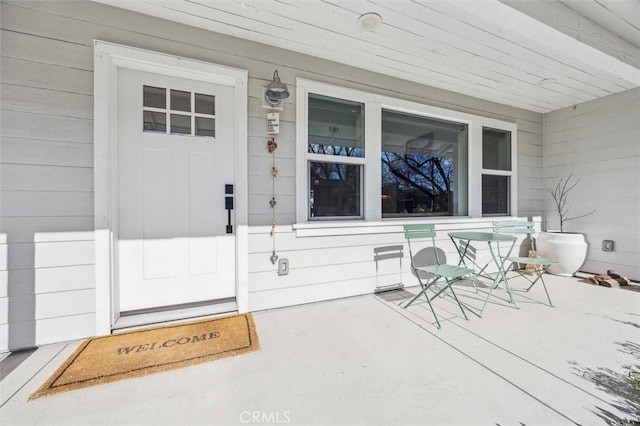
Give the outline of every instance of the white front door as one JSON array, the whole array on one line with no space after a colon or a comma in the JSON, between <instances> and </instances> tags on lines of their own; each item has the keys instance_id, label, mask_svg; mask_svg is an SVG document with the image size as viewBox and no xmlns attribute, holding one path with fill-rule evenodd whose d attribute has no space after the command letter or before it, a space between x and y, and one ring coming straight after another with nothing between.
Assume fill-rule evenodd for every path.
<instances>
[{"instance_id":1,"label":"white front door","mask_svg":"<svg viewBox=\"0 0 640 426\"><path fill-rule=\"evenodd\" d=\"M198 304L235 297L235 229L234 210L227 210L227 198L233 199L235 154L234 126L235 124L233 87L121 68L118 73L118 111L117 230L115 252L120 313L143 310L169 309L178 305Z\"/></svg>"}]
</instances>

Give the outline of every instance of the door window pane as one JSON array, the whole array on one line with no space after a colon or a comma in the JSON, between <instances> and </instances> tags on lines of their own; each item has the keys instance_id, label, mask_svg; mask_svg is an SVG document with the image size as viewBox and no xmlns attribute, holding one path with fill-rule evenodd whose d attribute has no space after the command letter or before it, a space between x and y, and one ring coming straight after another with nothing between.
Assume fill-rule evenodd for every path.
<instances>
[{"instance_id":1,"label":"door window pane","mask_svg":"<svg viewBox=\"0 0 640 426\"><path fill-rule=\"evenodd\" d=\"M166 112L143 111L143 130L149 132L159 132L166 133Z\"/></svg>"},{"instance_id":2,"label":"door window pane","mask_svg":"<svg viewBox=\"0 0 640 426\"><path fill-rule=\"evenodd\" d=\"M483 169L489 169L507 171L511 171L511 132L507 131L488 128L483 128L483 138L482 142L483 150Z\"/></svg>"},{"instance_id":3,"label":"door window pane","mask_svg":"<svg viewBox=\"0 0 640 426\"><path fill-rule=\"evenodd\" d=\"M172 89L168 89L144 85L143 90L143 131L207 137L215 137L215 96ZM170 129L168 129L167 118L168 113L171 113ZM167 90L169 90L170 100L169 108L167 110ZM194 112L192 108L192 99L194 103Z\"/></svg>"},{"instance_id":4,"label":"door window pane","mask_svg":"<svg viewBox=\"0 0 640 426\"><path fill-rule=\"evenodd\" d=\"M149 86L143 86L143 106L146 107L166 109L166 88L161 88Z\"/></svg>"},{"instance_id":5,"label":"door window pane","mask_svg":"<svg viewBox=\"0 0 640 426\"><path fill-rule=\"evenodd\" d=\"M308 110L308 153L353 157L364 157L364 107L361 103L311 94L309 97Z\"/></svg>"},{"instance_id":6,"label":"door window pane","mask_svg":"<svg viewBox=\"0 0 640 426\"><path fill-rule=\"evenodd\" d=\"M382 110L382 142L381 163L382 184L382 217L467 215L465 197L467 184L466 180L468 131L465 124L385 110Z\"/></svg>"},{"instance_id":7,"label":"door window pane","mask_svg":"<svg viewBox=\"0 0 640 426\"><path fill-rule=\"evenodd\" d=\"M482 175L482 209L483 215L510 215L510 210L509 194L510 192L510 176L486 175Z\"/></svg>"},{"instance_id":8,"label":"door window pane","mask_svg":"<svg viewBox=\"0 0 640 426\"><path fill-rule=\"evenodd\" d=\"M215 119L206 118L200 117L195 117L195 136L204 136L215 137Z\"/></svg>"},{"instance_id":9,"label":"door window pane","mask_svg":"<svg viewBox=\"0 0 640 426\"><path fill-rule=\"evenodd\" d=\"M361 184L362 166L358 165L317 162L309 162L310 182L310 217L314 218L331 217L361 217Z\"/></svg>"},{"instance_id":10,"label":"door window pane","mask_svg":"<svg viewBox=\"0 0 640 426\"><path fill-rule=\"evenodd\" d=\"M175 90L171 90L171 109L173 110L189 112L191 111L191 93L183 91Z\"/></svg>"},{"instance_id":11,"label":"door window pane","mask_svg":"<svg viewBox=\"0 0 640 426\"><path fill-rule=\"evenodd\" d=\"M215 97L210 95L206 95L197 93L195 95L195 112L202 114L215 115Z\"/></svg>"},{"instance_id":12,"label":"door window pane","mask_svg":"<svg viewBox=\"0 0 640 426\"><path fill-rule=\"evenodd\" d=\"M176 134L184 134L191 135L191 116L185 115L171 114L171 133Z\"/></svg>"}]
</instances>

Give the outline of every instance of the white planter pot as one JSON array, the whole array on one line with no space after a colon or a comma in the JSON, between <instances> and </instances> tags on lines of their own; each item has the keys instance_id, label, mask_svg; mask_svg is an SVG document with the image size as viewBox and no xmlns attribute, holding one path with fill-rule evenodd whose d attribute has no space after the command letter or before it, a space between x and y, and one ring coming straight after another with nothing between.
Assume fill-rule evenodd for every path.
<instances>
[{"instance_id":1,"label":"white planter pot","mask_svg":"<svg viewBox=\"0 0 640 426\"><path fill-rule=\"evenodd\" d=\"M573 276L585 262L588 249L588 243L584 234L579 233L541 232L536 240L536 247L540 256L560 262L548 268L548 272L555 275L566 276Z\"/></svg>"}]
</instances>

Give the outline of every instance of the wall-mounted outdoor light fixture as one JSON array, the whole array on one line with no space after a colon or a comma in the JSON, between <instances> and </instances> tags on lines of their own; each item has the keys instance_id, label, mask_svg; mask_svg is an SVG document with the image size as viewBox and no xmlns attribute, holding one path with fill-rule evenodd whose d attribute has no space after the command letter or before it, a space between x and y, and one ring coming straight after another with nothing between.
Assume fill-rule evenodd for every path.
<instances>
[{"instance_id":1,"label":"wall-mounted outdoor light fixture","mask_svg":"<svg viewBox=\"0 0 640 426\"><path fill-rule=\"evenodd\" d=\"M264 94L265 100L269 106L273 107L277 107L281 104L282 100L287 99L290 95L286 84L282 83L278 75L278 70L274 71L273 79L264 89Z\"/></svg>"}]
</instances>

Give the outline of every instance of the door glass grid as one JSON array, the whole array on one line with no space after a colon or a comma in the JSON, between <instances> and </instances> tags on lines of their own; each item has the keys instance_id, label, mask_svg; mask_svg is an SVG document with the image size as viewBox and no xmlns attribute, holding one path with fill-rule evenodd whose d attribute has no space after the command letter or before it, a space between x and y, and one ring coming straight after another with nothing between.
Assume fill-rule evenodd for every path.
<instances>
[{"instance_id":1,"label":"door glass grid","mask_svg":"<svg viewBox=\"0 0 640 426\"><path fill-rule=\"evenodd\" d=\"M143 85L143 131L169 134L205 137L215 137L215 96L193 92Z\"/></svg>"}]
</instances>

